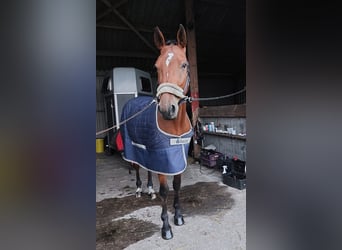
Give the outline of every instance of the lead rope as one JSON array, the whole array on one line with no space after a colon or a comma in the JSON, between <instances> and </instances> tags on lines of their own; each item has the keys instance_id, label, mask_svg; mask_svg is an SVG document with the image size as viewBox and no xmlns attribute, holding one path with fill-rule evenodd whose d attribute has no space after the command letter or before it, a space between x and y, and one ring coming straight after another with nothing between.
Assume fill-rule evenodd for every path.
<instances>
[{"instance_id":1,"label":"lead rope","mask_svg":"<svg viewBox=\"0 0 342 250\"><path fill-rule=\"evenodd\" d=\"M231 94L216 97L200 98L195 98L187 96L182 97L179 101L178 105L182 104L184 102L188 102L190 103L194 101L206 101L222 99L237 95L247 90L245 86L244 88L238 91ZM124 120L118 124L104 130L102 130L96 133L96 136L118 127L132 119L137 116L143 112L150 106L154 103L157 102L154 98L148 105L141 110L125 120ZM177 89L177 87L172 86L174 94L181 96L179 93L180 93L179 89ZM163 87L165 88L170 87L170 83L164 83ZM159 91L159 95L165 91ZM160 87L159 90L161 89Z\"/></svg>"},{"instance_id":2,"label":"lead rope","mask_svg":"<svg viewBox=\"0 0 342 250\"><path fill-rule=\"evenodd\" d=\"M206 101L222 99L234 96L243 92L246 91L246 87L244 87L244 88L238 91L231 94L226 95L222 96L215 97L201 98L195 98L187 96L186 96L179 101L178 104L180 104L184 102L188 102L190 103L194 101Z\"/></svg>"},{"instance_id":3,"label":"lead rope","mask_svg":"<svg viewBox=\"0 0 342 250\"><path fill-rule=\"evenodd\" d=\"M106 132L112 129L117 128L130 120L137 116L143 112L154 103L157 101L154 98L150 103L141 110L136 113L133 115L122 121L117 125L115 125L111 127L104 130L102 130L98 132L96 132L96 136Z\"/></svg>"}]
</instances>

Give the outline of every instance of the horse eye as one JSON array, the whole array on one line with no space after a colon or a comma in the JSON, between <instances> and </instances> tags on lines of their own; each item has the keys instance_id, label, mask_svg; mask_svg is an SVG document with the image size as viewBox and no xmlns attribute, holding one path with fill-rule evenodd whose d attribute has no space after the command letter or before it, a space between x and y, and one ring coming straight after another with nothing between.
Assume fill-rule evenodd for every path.
<instances>
[{"instance_id":1,"label":"horse eye","mask_svg":"<svg viewBox=\"0 0 342 250\"><path fill-rule=\"evenodd\" d=\"M180 66L184 69L187 68L188 64L189 63L184 63Z\"/></svg>"}]
</instances>

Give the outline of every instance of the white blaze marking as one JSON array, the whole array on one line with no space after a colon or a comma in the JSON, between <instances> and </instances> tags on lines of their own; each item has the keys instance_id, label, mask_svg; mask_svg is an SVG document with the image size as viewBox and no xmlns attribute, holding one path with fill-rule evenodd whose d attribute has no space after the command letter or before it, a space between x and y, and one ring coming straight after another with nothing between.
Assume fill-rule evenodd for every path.
<instances>
[{"instance_id":1,"label":"white blaze marking","mask_svg":"<svg viewBox=\"0 0 342 250\"><path fill-rule=\"evenodd\" d=\"M174 55L175 54L171 52L167 54L169 55L168 56L166 60L166 66L168 66L171 60Z\"/></svg>"}]
</instances>

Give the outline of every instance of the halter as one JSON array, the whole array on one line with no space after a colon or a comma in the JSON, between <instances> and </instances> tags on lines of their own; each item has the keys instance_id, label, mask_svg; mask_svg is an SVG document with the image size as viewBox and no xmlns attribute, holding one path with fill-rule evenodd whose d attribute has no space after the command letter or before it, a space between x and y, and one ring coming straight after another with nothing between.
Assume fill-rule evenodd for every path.
<instances>
[{"instance_id":1,"label":"halter","mask_svg":"<svg viewBox=\"0 0 342 250\"><path fill-rule=\"evenodd\" d=\"M189 97L185 95L188 89L190 81L189 73L189 69L187 72L187 76L186 83L183 89L175 84L173 83L167 82L159 84L156 95L157 99L159 100L160 95L164 93L169 93L174 95L180 98L178 105L182 104L182 103L187 101Z\"/></svg>"},{"instance_id":2,"label":"halter","mask_svg":"<svg viewBox=\"0 0 342 250\"><path fill-rule=\"evenodd\" d=\"M169 82L160 83L157 89L156 97L159 103L159 98L161 94L165 93L169 93L175 95L175 96L180 98L178 105L179 105L185 101L188 100L189 97L185 95L188 90L189 85L190 81L189 72L190 74L188 62L187 65L187 74L186 83L183 89L176 84ZM177 42L173 40L167 40L166 45L177 45ZM167 67L173 55L173 51L171 46L170 50L172 54L170 58L170 54L166 61L166 63Z\"/></svg>"},{"instance_id":3,"label":"halter","mask_svg":"<svg viewBox=\"0 0 342 250\"><path fill-rule=\"evenodd\" d=\"M185 97L184 92L184 90L180 87L172 83L171 83L165 82L167 83L162 83L158 86L157 91L156 97L159 99L160 95L164 93L169 93L174 95L180 98L184 98Z\"/></svg>"},{"instance_id":4,"label":"halter","mask_svg":"<svg viewBox=\"0 0 342 250\"><path fill-rule=\"evenodd\" d=\"M185 94L187 91L190 82L189 71L188 72L185 88L183 89L176 85L175 84L166 82L167 83L162 83L158 86L157 91L156 98L157 96L157 101L159 100L159 96L163 93L170 93L180 98L179 102L178 100L178 105L180 105L185 102L187 102L191 103L194 101L208 101L222 99L231 97L246 91L246 87L240 90L233 93L221 96L213 97L201 98L197 98L186 96Z\"/></svg>"}]
</instances>

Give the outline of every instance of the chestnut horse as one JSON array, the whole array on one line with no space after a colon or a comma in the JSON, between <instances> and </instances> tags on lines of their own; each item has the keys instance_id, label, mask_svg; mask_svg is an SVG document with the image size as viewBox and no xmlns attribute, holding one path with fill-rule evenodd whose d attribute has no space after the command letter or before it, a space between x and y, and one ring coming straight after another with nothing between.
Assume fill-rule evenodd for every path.
<instances>
[{"instance_id":1,"label":"chestnut horse","mask_svg":"<svg viewBox=\"0 0 342 250\"><path fill-rule=\"evenodd\" d=\"M177 41L169 43L165 41L163 34L157 26L154 31L154 41L156 46L159 50L160 54L156 61L155 65L158 75L158 85L156 99L146 96L142 96L129 100L124 107L122 112L121 121L128 121L120 128L124 144L124 151L123 158L132 163L136 169L142 167L151 172L157 173L160 185L159 193L162 203L162 209L161 218L163 223L161 231L163 239L171 239L173 235L168 219L167 206L167 201L169 189L167 181L167 176L173 176L173 181L174 199L173 206L175 210L174 217L174 224L179 226L184 224L184 220L180 210L179 197L179 193L181 185L181 174L185 171L187 164L187 156L190 142L193 132L190 120L187 115L186 109L186 105L182 105L189 87L189 66L186 55L186 46L187 42L186 33L184 27L180 24L177 34Z\"/></svg>"}]
</instances>

